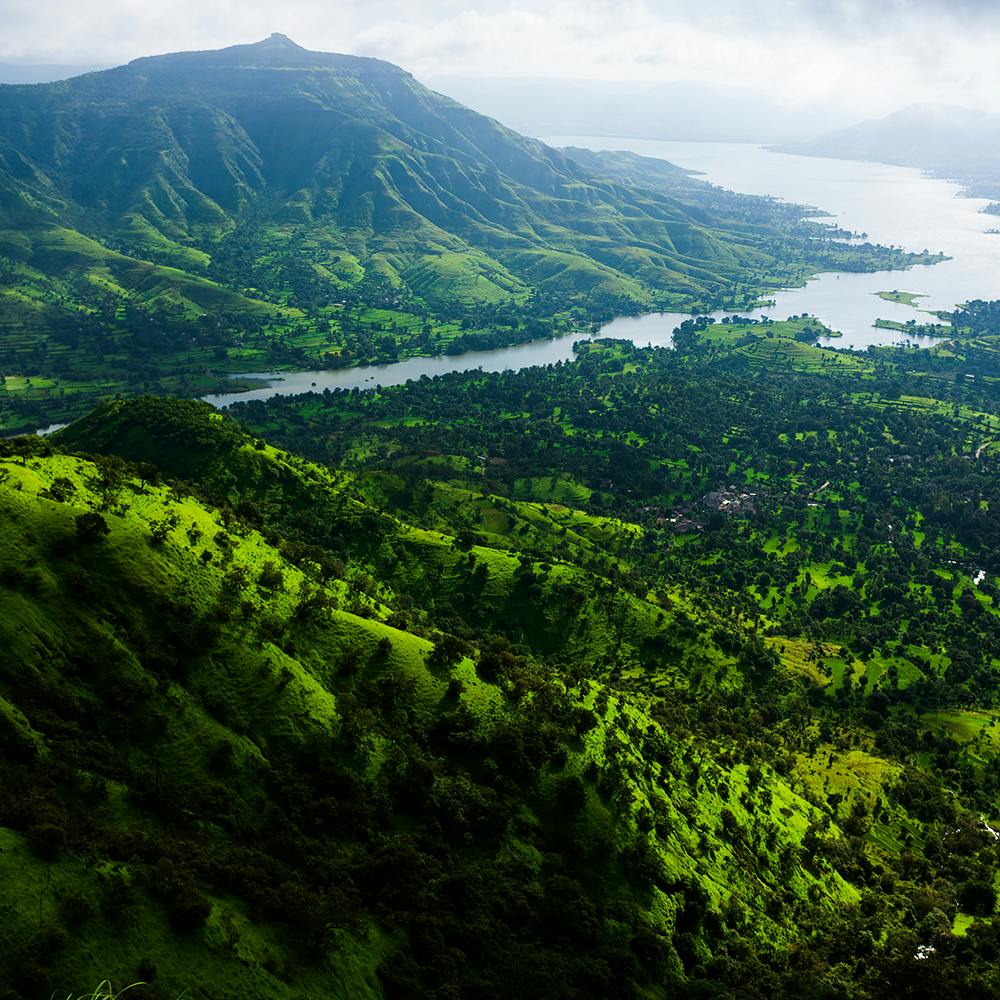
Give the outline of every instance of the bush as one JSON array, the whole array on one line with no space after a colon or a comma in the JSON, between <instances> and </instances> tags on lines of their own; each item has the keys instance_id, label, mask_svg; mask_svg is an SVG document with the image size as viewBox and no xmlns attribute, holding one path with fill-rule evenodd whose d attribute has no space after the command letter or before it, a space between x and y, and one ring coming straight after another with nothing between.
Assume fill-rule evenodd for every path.
<instances>
[{"instance_id":1,"label":"bush","mask_svg":"<svg viewBox=\"0 0 1000 1000\"><path fill-rule=\"evenodd\" d=\"M57 477L52 483L48 490L45 490L42 495L60 502L65 502L75 494L76 490L76 486L72 481L65 477Z\"/></svg>"},{"instance_id":2,"label":"bush","mask_svg":"<svg viewBox=\"0 0 1000 1000\"><path fill-rule=\"evenodd\" d=\"M957 899L960 909L964 912L975 916L986 917L992 916L996 910L997 900L997 894L994 886L986 882L971 879L960 887L957 894Z\"/></svg>"},{"instance_id":3,"label":"bush","mask_svg":"<svg viewBox=\"0 0 1000 1000\"><path fill-rule=\"evenodd\" d=\"M278 564L272 560L268 560L262 568L258 581L259 586L264 589L273 591L283 589L284 583L284 576Z\"/></svg>"},{"instance_id":4,"label":"bush","mask_svg":"<svg viewBox=\"0 0 1000 1000\"><path fill-rule=\"evenodd\" d=\"M94 543L111 532L106 519L100 514L93 511L78 515L75 519L76 536L79 541L85 543Z\"/></svg>"}]
</instances>

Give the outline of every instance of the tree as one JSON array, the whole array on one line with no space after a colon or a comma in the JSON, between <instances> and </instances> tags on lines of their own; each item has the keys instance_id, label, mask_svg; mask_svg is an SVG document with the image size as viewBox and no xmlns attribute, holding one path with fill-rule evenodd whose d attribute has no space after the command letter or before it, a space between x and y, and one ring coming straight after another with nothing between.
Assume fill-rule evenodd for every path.
<instances>
[{"instance_id":1,"label":"tree","mask_svg":"<svg viewBox=\"0 0 1000 1000\"><path fill-rule=\"evenodd\" d=\"M993 885L984 881L970 880L961 886L957 894L957 901L962 911L977 916L985 917L992 916L996 910L997 898L997 893Z\"/></svg>"},{"instance_id":2,"label":"tree","mask_svg":"<svg viewBox=\"0 0 1000 1000\"><path fill-rule=\"evenodd\" d=\"M105 517L97 512L88 512L75 517L76 538L83 543L94 543L111 532Z\"/></svg>"}]
</instances>

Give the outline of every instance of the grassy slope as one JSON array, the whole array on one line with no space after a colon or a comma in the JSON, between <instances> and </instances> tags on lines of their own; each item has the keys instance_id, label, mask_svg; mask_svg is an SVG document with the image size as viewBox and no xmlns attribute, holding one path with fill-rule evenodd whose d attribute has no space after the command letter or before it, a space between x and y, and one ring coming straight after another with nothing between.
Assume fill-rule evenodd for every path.
<instances>
[{"instance_id":1,"label":"grassy slope","mask_svg":"<svg viewBox=\"0 0 1000 1000\"><path fill-rule=\"evenodd\" d=\"M426 89L400 69L378 61L308 52L283 39L257 45L153 58L55 85L0 88L0 374L10 377L0 398L1 426L17 430L83 412L101 393L155 391L194 396L212 386L212 373L349 363L444 351L463 330L462 346L517 342L640 309L752 303L761 291L803 281L818 269L907 266L924 258L814 239L798 208L720 193L676 171L630 158L568 155L527 139ZM373 321L365 307L385 307L389 322Z\"/></svg>"},{"instance_id":2,"label":"grassy slope","mask_svg":"<svg viewBox=\"0 0 1000 1000\"><path fill-rule=\"evenodd\" d=\"M33 991L82 986L104 976L131 980L152 963L158 989L216 996L381 996L388 964L411 950L373 899L353 906L354 920L302 957L302 931L207 875L195 859L215 838L210 826L219 823L239 842L269 808L269 773L283 760L309 758L331 740L345 745L343 703L359 698L359 687L392 677L411 692L409 738L422 739L456 709L448 677L462 679L459 701L484 739L548 700L546 681L527 681L527 694L481 680L467 659L444 671L425 662L430 642L378 623L391 609L365 598L365 618L345 612L353 569L327 586L310 580L254 531L192 498L136 477L135 472L33 446L36 455L2 460L3 643L12 654L1 681L5 754L18 778L69 767L74 794L48 800L43 781L27 801L3 801L6 931L11 981ZM803 865L788 854L819 813L768 767L748 786L746 766L724 762L710 747L675 739L648 713L645 696L608 693L599 682L582 681L565 694L565 704L595 711L586 737L568 741L561 763L544 765L523 787L517 833L496 842L497 860L513 850L536 876L547 824L563 825L552 812L553 796L569 774L584 775L585 810L571 823L586 852L610 850L611 862L591 888L602 909L617 897L667 941L681 933L680 913L691 893L770 943L791 939L793 909L757 907L773 896L834 906L852 902L858 893L824 863ZM210 459L242 477L296 479L285 492L315 496L329 488L329 475L233 437ZM382 718L364 742L347 752L348 766L377 786L387 749ZM99 508L111 526L109 536L92 542L75 540L74 517ZM445 784L469 764L459 749L439 752L436 768ZM447 542L400 526L401 544L440 548ZM667 944L663 975L678 975L684 964ZM283 575L280 590L257 582L268 564ZM686 920L696 955L712 939ZM640 881L628 873L637 847L647 858ZM183 456L166 435L160 452L166 465ZM415 821L401 813L379 837ZM165 877L164 862L184 872L179 884ZM307 590L317 612L296 613ZM508 559L494 550L475 549L488 562ZM229 446L248 459L242 470ZM199 431L211 444L211 421ZM332 604L314 601L321 590Z\"/></svg>"},{"instance_id":3,"label":"grassy slope","mask_svg":"<svg viewBox=\"0 0 1000 1000\"><path fill-rule=\"evenodd\" d=\"M947 470L936 492L993 494L969 456L997 430L988 388L950 399L955 380L929 355L902 383L896 355L834 356L799 340L803 322L705 329L684 340L688 363L614 344L594 344L575 367L517 375L455 377L445 383L348 398L286 401L263 422L286 439L313 433L339 448L351 470L326 469L268 445L203 405L154 399L108 404L58 437L61 448L121 454L139 468L64 454L41 441L7 445L3 558L7 644L33 669L3 675L4 753L16 782L0 809L14 861L35 894L8 939L15 960L45 984L139 975L143 957L156 960L158 988L228 989L227 978L270 995L411 995L443 982L468 994L669 995L673 984L763 996L780 979L789 995L888 996L891 983L988 987L991 918L961 894L997 879L990 820L995 706L981 682L991 671L949 640L972 596L986 650L994 610L953 559L980 559L974 534L960 544L906 484ZM671 457L665 487L678 502L705 489L706 461L792 505L741 532L715 534L725 559L695 534L670 536L638 507L666 497L624 499L642 480L604 465L633 461L619 435L654 468L678 418L685 424L686 458ZM864 493L875 486L899 523L899 548L944 584L913 582L906 600L933 616L933 642L900 621L860 655L818 611L832 593L855 589L877 626L898 571L884 545L862 541ZM337 760L388 813L366 811L366 837L337 815L321 835L305 803L325 799L310 783L332 745ZM102 859L131 873L136 933L112 933L116 881L81 874L78 859ZM113 529L105 540L74 542L73 516L102 507ZM264 845L252 879L233 882L233 847ZM982 708L914 710L911 689L945 707L952 696L987 698ZM743 570L750 552L756 569L741 593L727 593L716 574ZM921 440L934 445L901 480L894 461ZM689 580L650 570L658 545L672 567L694 560ZM430 767L433 791L415 803L403 790ZM784 365L773 388L758 371L761 349ZM631 517L596 513L619 488ZM769 445L746 456L748 426L760 427ZM744 375L755 374L754 411L737 390ZM157 485L153 465L198 495ZM916 946L931 942L940 957L917 966ZM503 970L559 970L514 983ZM867 460L842 477L843 448ZM267 889L296 901L293 912L268 902ZM456 887L433 876L443 852ZM717 402L685 418L699 391ZM514 918L493 905L529 898ZM281 816L282 838L255 816ZM689 385L677 366L704 366ZM442 965L436 939L460 958ZM570 937L553 943L543 928L555 925ZM336 877L312 882L336 858ZM161 775L186 775L183 791Z\"/></svg>"},{"instance_id":4,"label":"grassy slope","mask_svg":"<svg viewBox=\"0 0 1000 1000\"><path fill-rule=\"evenodd\" d=\"M573 367L512 375L469 375L358 397L310 397L243 408L240 414L278 439L353 467L370 501L444 531L457 530L492 545L543 553L590 567L621 589L636 583L704 622L754 617L788 675L806 679L816 708L812 722L782 726L784 737L811 732L814 740L796 754L795 785L864 835L867 856L877 866L927 847L937 866L942 832L912 800L901 810L898 788L921 780L909 768L942 775L943 795L992 817L1000 804L991 771L997 666L997 592L987 581L995 569L992 531L995 500L989 456L996 429L995 369L967 342L925 355L902 351L874 352L865 357L824 351L797 339L813 320L780 324L719 324L682 339L686 359L607 342L590 345ZM764 509L714 526L697 504L707 489L737 483L757 490ZM619 678L654 691L661 671L618 660ZM684 503L701 523L682 535L661 526ZM710 690L734 678L709 670L695 700L702 712ZM890 523L892 535L872 545L871 526ZM900 710L879 717L864 707L894 701ZM901 724L908 730L906 749L891 746ZM973 365L978 387L974 392L963 372ZM991 837L980 824L980 843L988 849ZM956 915L955 927L968 927L967 913ZM952 706L979 704L973 713ZM693 660L691 676L705 668Z\"/></svg>"}]
</instances>

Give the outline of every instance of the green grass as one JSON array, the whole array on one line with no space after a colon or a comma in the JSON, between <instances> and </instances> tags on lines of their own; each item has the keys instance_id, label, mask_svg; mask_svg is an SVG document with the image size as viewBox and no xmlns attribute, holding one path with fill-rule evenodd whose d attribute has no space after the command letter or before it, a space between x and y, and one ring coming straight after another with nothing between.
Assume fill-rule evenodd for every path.
<instances>
[{"instance_id":1,"label":"green grass","mask_svg":"<svg viewBox=\"0 0 1000 1000\"><path fill-rule=\"evenodd\" d=\"M133 66L56 86L3 92L4 113L34 135L75 128L87 139L85 151L71 160L60 143L45 148L11 137L11 168L0 168L0 371L51 381L51 392L11 390L0 396L0 431L27 430L80 415L104 397L150 393L201 396L235 373L391 362L403 358L512 345L595 326L615 315L653 309L692 310L752 305L775 288L801 284L820 270L904 267L933 257L821 239L807 209L721 192L683 173L628 154L554 153L434 94L398 69L340 69L335 56L316 66L285 67L296 86L284 93L267 67L193 66L183 57L168 57L152 77ZM308 143L315 132L295 94L306 92L316 113L344 114L368 135L363 144L347 134L326 135L322 158Z\"/></svg>"},{"instance_id":2,"label":"green grass","mask_svg":"<svg viewBox=\"0 0 1000 1000\"><path fill-rule=\"evenodd\" d=\"M919 293L903 292L894 290L892 291L882 291L875 293L879 298L883 300L916 308L920 299L928 297L924 294Z\"/></svg>"},{"instance_id":3,"label":"green grass","mask_svg":"<svg viewBox=\"0 0 1000 1000\"><path fill-rule=\"evenodd\" d=\"M346 659L377 664L381 640L387 640L388 658L380 669L412 681L409 708L421 728L439 719L450 677L463 682L462 702L488 731L516 711L505 688L483 682L467 658L443 676L427 669L428 640L382 625L377 601L366 618L341 610L353 571L328 586L332 601L321 629L297 623L296 607L309 581L255 530L236 528L205 503L126 473L113 487L101 486L101 469L85 458L57 454L0 462L5 475L0 488L0 563L36 581L7 599L0 631L12 662L38 665L45 684L66 684L41 657L39 642L75 657L82 643L116 653L117 688L169 706L171 721L155 747L159 768L200 785L213 779L205 748L227 741L232 747L233 782L239 790L282 747L295 754L337 738L345 720L340 705L352 697L338 664ZM374 996L370 971L381 959L377 922L368 925L367 938L339 937L334 966L305 965L291 982L271 968L294 948L282 926L250 914L241 900L209 892L210 911L197 932L173 937L156 897L136 884L131 892L126 928L94 916L61 947L60 968L91 979L105 969L126 982L146 952L154 954L158 981L167 990L219 988L284 997L306 988L331 996ZM748 838L760 821L735 799L749 795L742 768L700 755L715 778L683 792L672 775L685 769L679 757L623 779L630 806L613 812L596 794L589 799L592 822L630 840L638 836L658 860L660 884L679 883L695 871L714 907L764 882L768 892L814 890L828 909L857 899L857 891L824 865L816 872L798 868L790 881L780 873L776 854L747 866L741 845L722 838L710 857L699 848L703 831L719 829L724 800L714 789L724 778L731 813ZM104 870L65 852L54 865L35 861L22 834L6 830L0 865L19 875L3 879L0 897L25 935L37 910L58 923L62 899L71 895L100 911L107 877L130 879L130 869L110 857ZM165 609L181 607L199 621L227 598L226 581L239 569L250 582L239 593L242 611L159 695L132 643L138 634L154 635ZM574 631L558 626L563 654L602 657L612 651L610 636L635 644L656 632L659 609L626 595L573 608ZM605 772L623 754L642 769L641 753L624 730L663 733L639 697L617 696L582 745L570 747L565 773ZM782 843L796 844L817 812L777 775L767 771L768 817ZM77 554L100 585L76 597L64 578L66 556L50 555L71 547L77 515L103 509L111 533ZM467 586L447 539L425 530L401 528L398 543L414 549L424 567L439 567L441 593ZM482 608L507 609L516 558L478 545L470 552L489 569L489 584L477 595ZM561 588L591 586L572 564L555 563L543 584L538 612L560 622ZM312 489L333 485L329 472L284 460L275 450L246 448L245 458L313 481ZM100 809L102 824L110 817L155 831L158 822L128 794L119 807L114 796ZM11 705L6 711L23 740L55 753L55 744ZM365 752L373 775L391 759L392 744L373 732ZM281 571L279 588L253 583L269 565ZM283 623L281 639L250 639L276 620ZM650 811L660 817L663 833L640 832ZM550 778L545 777L534 809L544 818ZM67 696L82 697L90 682L81 677L66 687ZM669 890L656 894L664 913L677 910ZM570 697L570 702L597 697L591 685ZM787 939L792 927L778 921L772 933ZM173 517L177 521L154 541L153 530ZM10 909L14 885L23 902Z\"/></svg>"}]
</instances>

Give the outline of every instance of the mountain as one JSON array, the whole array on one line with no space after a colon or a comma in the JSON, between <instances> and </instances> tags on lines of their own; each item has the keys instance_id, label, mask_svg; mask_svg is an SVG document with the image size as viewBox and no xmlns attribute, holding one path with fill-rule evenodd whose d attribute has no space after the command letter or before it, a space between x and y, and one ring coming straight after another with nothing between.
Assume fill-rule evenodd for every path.
<instances>
[{"instance_id":1,"label":"mountain","mask_svg":"<svg viewBox=\"0 0 1000 1000\"><path fill-rule=\"evenodd\" d=\"M252 210L281 232L303 231L319 243L333 272L324 276L331 298L359 265L369 277L440 302L516 300L535 287L563 293L584 292L652 301L652 288L692 294L719 283L711 263L732 274L751 240L735 232L730 246L708 221L661 196L643 200L581 170L565 157L425 89L402 70L375 60L307 52L280 35L256 45L138 60L125 67L46 87L0 90L0 152L3 156L6 218L26 224L77 219L135 250L197 273L214 273L206 254ZM243 297L233 296L232 308L255 309ZM205 296L189 288L182 293L200 306Z\"/></svg>"},{"instance_id":2,"label":"mountain","mask_svg":"<svg viewBox=\"0 0 1000 1000\"><path fill-rule=\"evenodd\" d=\"M936 175L961 182L974 194L988 198L1000 197L1000 115L954 106L920 104L912 106L881 119L872 120L807 141L787 143L778 147L780 152L879 162L917 167Z\"/></svg>"},{"instance_id":3,"label":"mountain","mask_svg":"<svg viewBox=\"0 0 1000 1000\"><path fill-rule=\"evenodd\" d=\"M903 266L921 259L887 250L836 243L798 212L760 198L727 207L712 188L675 171L620 172L609 160L582 160L514 132L422 86L402 69L378 60L311 52L276 34L259 44L141 59L122 67L51 84L0 87L0 371L5 377L0 413L5 427L29 427L86 411L98 395L150 391L202 395L229 373L293 367L339 366L418 353L442 353L459 335L474 333L491 344L519 342L641 309L751 305L762 290L801 282L818 270Z\"/></svg>"},{"instance_id":4,"label":"mountain","mask_svg":"<svg viewBox=\"0 0 1000 1000\"><path fill-rule=\"evenodd\" d=\"M428 85L483 113L488 114L524 134L535 136L611 136L686 141L773 143L793 141L814 133L818 122L834 129L844 117L821 108L789 109L752 90L734 87L710 86L693 81L637 82L587 80L440 76L427 80Z\"/></svg>"},{"instance_id":5,"label":"mountain","mask_svg":"<svg viewBox=\"0 0 1000 1000\"><path fill-rule=\"evenodd\" d=\"M105 978L152 983L135 994L342 998L429 995L554 997L669 996L706 947L739 919L760 948L791 933L789 916L754 914L762 868L735 836L705 854L703 837L725 817L773 832L767 878L831 914L857 894L827 861L807 864L796 855L800 837L821 813L770 768L754 770L680 737L680 721L656 717L653 701L592 680L600 658L640 655L651 662L669 645L725 672L729 657L680 614L626 592L607 594L591 570L424 529L364 502L364 483L271 448L204 404L144 399L107 405L66 432L62 446L26 439L4 443L0 482L4 665L0 672L0 871L5 918L1 996L37 995ZM605 550L627 547L631 530L594 520ZM519 516L538 539L559 532L525 504ZM504 637L513 623L528 629L519 643ZM458 621L474 607L474 632Z\"/></svg>"},{"instance_id":6,"label":"mountain","mask_svg":"<svg viewBox=\"0 0 1000 1000\"><path fill-rule=\"evenodd\" d=\"M170 998L557 998L986 997L997 994L998 669L997 419L995 305L976 304L958 318L962 338L938 353L880 349L853 357L815 348L816 321L686 323L672 352L598 340L572 364L494 374L464 373L371 393L314 394L240 406L242 424L202 403L149 397L107 402L51 439L0 440L0 973L0 998L74 995L106 978L143 1000Z\"/></svg>"}]
</instances>

